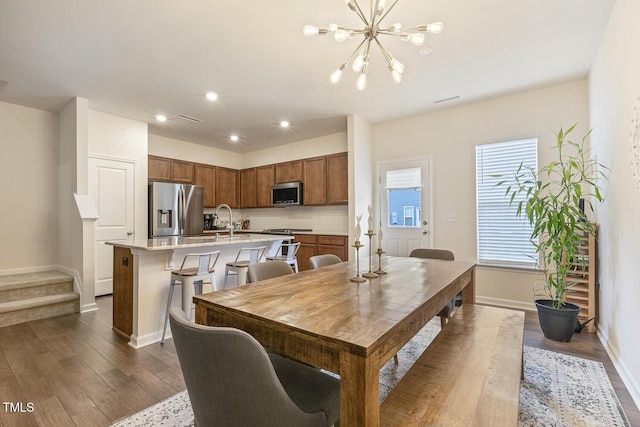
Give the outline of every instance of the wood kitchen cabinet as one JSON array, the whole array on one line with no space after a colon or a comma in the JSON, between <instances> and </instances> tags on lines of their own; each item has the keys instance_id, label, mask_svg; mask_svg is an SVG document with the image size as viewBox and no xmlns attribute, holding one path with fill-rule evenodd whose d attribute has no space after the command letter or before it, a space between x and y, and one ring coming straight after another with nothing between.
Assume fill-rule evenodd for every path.
<instances>
[{"instance_id":1,"label":"wood kitchen cabinet","mask_svg":"<svg viewBox=\"0 0 640 427\"><path fill-rule=\"evenodd\" d=\"M302 182L303 180L303 163L301 159L297 161L292 161L283 163L279 163L275 165L275 183Z\"/></svg>"},{"instance_id":2,"label":"wood kitchen cabinet","mask_svg":"<svg viewBox=\"0 0 640 427\"><path fill-rule=\"evenodd\" d=\"M194 164L194 184L199 185L204 187L204 208L214 208L216 205L216 167L202 164Z\"/></svg>"},{"instance_id":3,"label":"wood kitchen cabinet","mask_svg":"<svg viewBox=\"0 0 640 427\"><path fill-rule=\"evenodd\" d=\"M113 330L119 334L129 338L133 332L133 297L134 293L133 284L133 270L134 270L132 253L129 248L114 246L113 263L113 298L112 302L113 318Z\"/></svg>"},{"instance_id":4,"label":"wood kitchen cabinet","mask_svg":"<svg viewBox=\"0 0 640 427\"><path fill-rule=\"evenodd\" d=\"M326 191L326 203L330 205L339 204L348 204L348 154L347 152L327 156L327 168Z\"/></svg>"},{"instance_id":5,"label":"wood kitchen cabinet","mask_svg":"<svg viewBox=\"0 0 640 427\"><path fill-rule=\"evenodd\" d=\"M310 257L317 255L328 254L334 254L344 261L348 260L347 236L325 235L303 234L297 234L294 238L294 242L300 242L301 244L296 256L298 261L299 271L310 270L309 261Z\"/></svg>"},{"instance_id":6,"label":"wood kitchen cabinet","mask_svg":"<svg viewBox=\"0 0 640 427\"><path fill-rule=\"evenodd\" d=\"M240 208L239 197L240 174L238 170L220 167L216 167L216 203L220 204L224 203L228 205L232 208Z\"/></svg>"},{"instance_id":7,"label":"wood kitchen cabinet","mask_svg":"<svg viewBox=\"0 0 640 427\"><path fill-rule=\"evenodd\" d=\"M166 181L180 183L186 183L190 184L194 182L194 164L191 162L149 155L148 158L148 179L154 181Z\"/></svg>"},{"instance_id":8,"label":"wood kitchen cabinet","mask_svg":"<svg viewBox=\"0 0 640 427\"><path fill-rule=\"evenodd\" d=\"M272 200L271 191L272 187L275 182L275 165L270 165L262 166L256 168L256 191L257 207L272 207Z\"/></svg>"},{"instance_id":9,"label":"wood kitchen cabinet","mask_svg":"<svg viewBox=\"0 0 640 427\"><path fill-rule=\"evenodd\" d=\"M257 205L256 178L256 168L251 168L240 171L240 208L255 208Z\"/></svg>"},{"instance_id":10,"label":"wood kitchen cabinet","mask_svg":"<svg viewBox=\"0 0 640 427\"><path fill-rule=\"evenodd\" d=\"M304 184L304 205L327 205L327 188L326 184L327 180L327 159L324 155L323 157L312 158L303 160L303 177L302 181Z\"/></svg>"}]
</instances>

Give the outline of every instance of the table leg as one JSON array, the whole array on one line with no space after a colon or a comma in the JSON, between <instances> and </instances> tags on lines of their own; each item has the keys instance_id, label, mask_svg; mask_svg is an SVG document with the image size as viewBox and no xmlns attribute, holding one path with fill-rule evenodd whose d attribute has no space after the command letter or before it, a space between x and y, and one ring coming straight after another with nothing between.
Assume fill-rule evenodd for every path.
<instances>
[{"instance_id":1,"label":"table leg","mask_svg":"<svg viewBox=\"0 0 640 427\"><path fill-rule=\"evenodd\" d=\"M206 325L207 315L207 310L205 305L196 303L195 306L195 323L203 325Z\"/></svg>"},{"instance_id":2,"label":"table leg","mask_svg":"<svg viewBox=\"0 0 640 427\"><path fill-rule=\"evenodd\" d=\"M467 285L463 288L462 293L462 300L463 304L475 304L475 269L471 269L470 274L469 281Z\"/></svg>"},{"instance_id":3,"label":"table leg","mask_svg":"<svg viewBox=\"0 0 640 427\"><path fill-rule=\"evenodd\" d=\"M341 352L340 357L340 400L341 407L340 418L340 426L344 427L357 426L375 427L379 426L379 370L373 366L372 358L366 358L346 352Z\"/></svg>"}]
</instances>

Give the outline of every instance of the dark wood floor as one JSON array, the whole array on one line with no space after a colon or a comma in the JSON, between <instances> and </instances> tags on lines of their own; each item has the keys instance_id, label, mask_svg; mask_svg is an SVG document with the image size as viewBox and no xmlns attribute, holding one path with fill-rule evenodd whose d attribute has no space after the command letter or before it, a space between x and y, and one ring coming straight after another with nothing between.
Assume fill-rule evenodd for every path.
<instances>
[{"instance_id":1,"label":"dark wood floor","mask_svg":"<svg viewBox=\"0 0 640 427\"><path fill-rule=\"evenodd\" d=\"M78 315L70 315L13 326L0 328L0 399L4 403L0 410L0 426L107 426L122 418L135 413L184 389L184 383L172 340L167 340L164 346L156 344L135 350L111 330L111 297L101 297L96 300L100 311ZM632 425L640 427L640 414L595 334L576 334L570 343L557 343L543 338L535 313L527 313L525 332L525 344L603 362Z\"/></svg>"}]
</instances>

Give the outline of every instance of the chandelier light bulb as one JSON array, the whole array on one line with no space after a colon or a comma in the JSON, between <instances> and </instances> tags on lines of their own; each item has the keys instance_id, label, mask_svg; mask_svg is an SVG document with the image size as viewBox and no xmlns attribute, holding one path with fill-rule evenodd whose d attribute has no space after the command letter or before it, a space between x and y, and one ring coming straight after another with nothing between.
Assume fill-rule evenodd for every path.
<instances>
[{"instance_id":1,"label":"chandelier light bulb","mask_svg":"<svg viewBox=\"0 0 640 427\"><path fill-rule=\"evenodd\" d=\"M340 43L350 38L351 34L349 31L341 28L339 28L335 31L334 36L335 40L339 43Z\"/></svg>"},{"instance_id":2,"label":"chandelier light bulb","mask_svg":"<svg viewBox=\"0 0 640 427\"><path fill-rule=\"evenodd\" d=\"M407 36L407 40L413 44L417 46L423 45L425 38L424 34L420 33L412 33Z\"/></svg>"},{"instance_id":3,"label":"chandelier light bulb","mask_svg":"<svg viewBox=\"0 0 640 427\"><path fill-rule=\"evenodd\" d=\"M319 28L314 26L309 25L305 25L303 29L303 33L305 36L309 36L318 35L319 33Z\"/></svg>"},{"instance_id":4,"label":"chandelier light bulb","mask_svg":"<svg viewBox=\"0 0 640 427\"><path fill-rule=\"evenodd\" d=\"M377 12L378 14L382 14L386 5L386 0L378 0Z\"/></svg>"},{"instance_id":5,"label":"chandelier light bulb","mask_svg":"<svg viewBox=\"0 0 640 427\"><path fill-rule=\"evenodd\" d=\"M352 67L353 70L357 72L361 72L362 68L362 67L364 64L364 59L361 53L355 59L353 62Z\"/></svg>"},{"instance_id":6,"label":"chandelier light bulb","mask_svg":"<svg viewBox=\"0 0 640 427\"><path fill-rule=\"evenodd\" d=\"M443 28L443 23L441 22L436 22L434 23L428 24L426 27L426 31L435 34L442 32Z\"/></svg>"},{"instance_id":7,"label":"chandelier light bulb","mask_svg":"<svg viewBox=\"0 0 640 427\"><path fill-rule=\"evenodd\" d=\"M395 23L393 27L394 31L397 32L401 31L402 27L402 24L400 23Z\"/></svg>"},{"instance_id":8,"label":"chandelier light bulb","mask_svg":"<svg viewBox=\"0 0 640 427\"><path fill-rule=\"evenodd\" d=\"M366 87L366 75L365 73L361 73L357 81L357 85L356 86L358 90L363 91Z\"/></svg>"},{"instance_id":9,"label":"chandelier light bulb","mask_svg":"<svg viewBox=\"0 0 640 427\"><path fill-rule=\"evenodd\" d=\"M331 83L336 83L340 80L342 73L342 69L340 68L336 70L331 74L330 79Z\"/></svg>"},{"instance_id":10,"label":"chandelier light bulb","mask_svg":"<svg viewBox=\"0 0 640 427\"><path fill-rule=\"evenodd\" d=\"M334 32L338 29L338 25L334 23L331 23L328 28L330 32Z\"/></svg>"},{"instance_id":11,"label":"chandelier light bulb","mask_svg":"<svg viewBox=\"0 0 640 427\"><path fill-rule=\"evenodd\" d=\"M396 59L394 58L393 58L389 61L393 70L401 74L404 72L404 65Z\"/></svg>"},{"instance_id":12,"label":"chandelier light bulb","mask_svg":"<svg viewBox=\"0 0 640 427\"><path fill-rule=\"evenodd\" d=\"M394 70L393 70L391 74L392 74L393 81L396 83L400 83L402 80L402 74Z\"/></svg>"}]
</instances>

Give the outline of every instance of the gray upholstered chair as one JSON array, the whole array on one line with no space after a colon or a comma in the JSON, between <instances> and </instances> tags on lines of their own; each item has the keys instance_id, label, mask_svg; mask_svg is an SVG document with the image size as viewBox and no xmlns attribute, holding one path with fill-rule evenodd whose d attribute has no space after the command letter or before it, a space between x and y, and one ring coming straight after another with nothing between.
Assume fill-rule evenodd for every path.
<instances>
[{"instance_id":1,"label":"gray upholstered chair","mask_svg":"<svg viewBox=\"0 0 640 427\"><path fill-rule=\"evenodd\" d=\"M197 426L218 426L233 427L260 426L265 427L296 426L331 426L338 420L340 409L340 389L339 380L311 367L267 352L253 337L241 330L230 328L209 327L192 323L179 308L175 307L170 310L170 324L178 356Z\"/></svg>"},{"instance_id":2,"label":"gray upholstered chair","mask_svg":"<svg viewBox=\"0 0 640 427\"><path fill-rule=\"evenodd\" d=\"M285 261L270 261L266 262L248 265L248 283L251 283L294 273L290 265Z\"/></svg>"},{"instance_id":3,"label":"gray upholstered chair","mask_svg":"<svg viewBox=\"0 0 640 427\"><path fill-rule=\"evenodd\" d=\"M322 267L339 263L343 262L339 257L333 254L325 254L323 255L318 255L310 257L309 262L311 269L316 269Z\"/></svg>"},{"instance_id":4,"label":"gray upholstered chair","mask_svg":"<svg viewBox=\"0 0 640 427\"><path fill-rule=\"evenodd\" d=\"M410 257L445 260L450 261L454 261L454 254L448 250L439 249L417 248L410 253ZM455 308L455 298L448 303L437 315L441 320L441 327L444 328L448 319Z\"/></svg>"}]
</instances>

